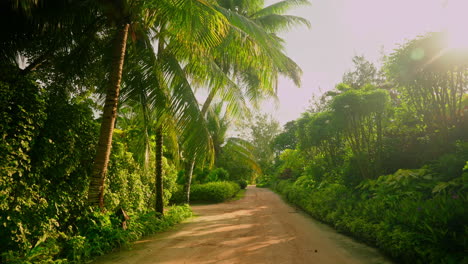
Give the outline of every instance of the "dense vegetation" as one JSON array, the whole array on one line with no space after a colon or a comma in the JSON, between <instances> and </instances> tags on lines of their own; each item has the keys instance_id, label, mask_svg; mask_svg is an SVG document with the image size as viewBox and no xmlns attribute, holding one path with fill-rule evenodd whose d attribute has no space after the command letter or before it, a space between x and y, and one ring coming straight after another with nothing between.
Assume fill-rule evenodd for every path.
<instances>
[{"instance_id":1,"label":"dense vegetation","mask_svg":"<svg viewBox=\"0 0 468 264\"><path fill-rule=\"evenodd\" d=\"M55 1L49 0L23 1L8 0L0 2L0 21L7 26L0 39L0 263L81 263L146 235L166 229L191 215L189 207L182 205L165 208L171 203L218 202L230 199L250 182L266 183L312 215L383 250L402 262L467 263L468 138L467 53L444 48L444 33L434 33L408 42L388 57L380 70L360 56L355 58L356 69L346 74L336 88L326 94L302 117L285 125L281 134L277 122L264 115L252 117L249 106L258 106L261 99L274 97L278 77L285 76L299 86L301 70L284 52L284 41L276 34L297 25L310 25L302 18L283 14L293 7L308 4L306 0L287 0L265 7L262 0L219 0ZM241 136L229 137L229 127L240 119L251 120L241 126ZM205 90L206 98L200 103L195 96L195 89Z\"/></svg>"},{"instance_id":2,"label":"dense vegetation","mask_svg":"<svg viewBox=\"0 0 468 264\"><path fill-rule=\"evenodd\" d=\"M259 186L269 185L287 199L318 219L381 249L401 263L468 263L468 145L468 101L467 54L453 51L443 46L444 33L432 33L408 42L386 58L381 70L361 57L354 57L355 69L345 74L342 82L333 90L327 93L299 118L286 124L283 131L272 142L272 149L277 153L275 162L270 164L273 173L258 179Z\"/></svg>"},{"instance_id":3,"label":"dense vegetation","mask_svg":"<svg viewBox=\"0 0 468 264\"><path fill-rule=\"evenodd\" d=\"M190 216L190 209L184 205L164 209L180 188L183 192L181 202L189 203L192 180L194 200L218 201L233 197L251 176L242 172L260 170L251 152L252 146L245 140L225 136L229 125L237 117L250 115L249 103L256 106L261 99L273 96L277 79L281 74L299 85L301 70L283 51L284 41L275 34L296 25L308 25L308 21L296 16L282 15L287 11L308 1L287 0L272 6L264 6L263 1L140 0L134 1L53 1L49 0L25 1L8 0L0 2L0 21L8 26L0 37L0 263L81 263L151 233L162 230ZM204 89L208 95L205 102L199 102L195 96L195 89ZM227 156L237 152L237 167Z\"/></svg>"}]
</instances>

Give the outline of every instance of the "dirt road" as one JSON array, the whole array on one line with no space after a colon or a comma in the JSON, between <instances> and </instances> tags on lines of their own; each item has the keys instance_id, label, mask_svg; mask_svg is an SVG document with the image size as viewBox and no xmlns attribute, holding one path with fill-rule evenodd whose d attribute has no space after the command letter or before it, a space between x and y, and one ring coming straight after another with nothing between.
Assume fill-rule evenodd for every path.
<instances>
[{"instance_id":1,"label":"dirt road","mask_svg":"<svg viewBox=\"0 0 468 264\"><path fill-rule=\"evenodd\" d=\"M374 249L367 247L337 233L330 228L312 219L283 202L280 197L269 190L249 186L245 196L242 200L219 204L197 206L193 207L194 213L199 216L183 224L176 230L163 233L137 242L131 250L124 250L101 257L94 263L101 264L111 263L124 264L148 264L153 263L164 264L201 263L205 264L218 263L240 263L244 264L257 263L270 263L274 264L289 263L305 264L386 263L392 263L383 257Z\"/></svg>"}]
</instances>

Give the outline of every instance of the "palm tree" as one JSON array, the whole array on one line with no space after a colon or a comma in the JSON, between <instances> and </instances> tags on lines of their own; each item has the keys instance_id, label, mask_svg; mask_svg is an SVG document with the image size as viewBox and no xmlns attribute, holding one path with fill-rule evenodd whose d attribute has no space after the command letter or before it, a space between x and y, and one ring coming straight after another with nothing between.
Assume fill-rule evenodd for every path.
<instances>
[{"instance_id":1,"label":"palm tree","mask_svg":"<svg viewBox=\"0 0 468 264\"><path fill-rule=\"evenodd\" d=\"M157 50L145 48L145 46L152 46L152 41L148 36L144 36L134 45L130 49L129 65L124 77L123 99L125 104L139 108L142 119L143 134L142 149L145 153L149 153L149 135L151 130L156 136L156 145L155 149L156 157L155 171L156 181L155 191L156 195L156 211L163 215L162 160L163 130L173 138L177 137L187 146L185 150L188 154L198 152L211 153L211 139L200 111L187 75L181 65L180 59L187 60L187 56L182 56L179 49L178 58L169 44L175 41L173 36L166 26L160 25L154 33L154 37L157 41ZM204 49L203 45L193 44L198 49ZM186 54L191 54L190 50L186 50Z\"/></svg>"},{"instance_id":2,"label":"palm tree","mask_svg":"<svg viewBox=\"0 0 468 264\"><path fill-rule=\"evenodd\" d=\"M113 50L109 80L103 112L99 141L89 188L88 199L91 204L98 204L100 208L104 208L104 184L111 147L113 130L117 113L117 107L120 90L120 86L126 50L126 46L129 29L133 28L131 33L134 38L149 36L161 25L161 21L165 21L169 25L166 29L176 37L184 35L189 43L200 43L209 47L218 44L223 34L224 20L206 1L195 1L183 0L176 3L172 1L153 1L149 0L140 2L108 1L103 2L104 11L107 11L107 17L111 19L116 26L115 37L113 43ZM151 49L151 44L146 47Z\"/></svg>"},{"instance_id":3,"label":"palm tree","mask_svg":"<svg viewBox=\"0 0 468 264\"><path fill-rule=\"evenodd\" d=\"M195 63L187 65L188 71L197 73L203 78L194 80L198 85L211 88L202 109L202 113L204 117L215 96L220 95L221 99L228 102L227 109L234 114L248 113L245 102L246 97L254 106L258 106L259 99L270 96L275 96L278 75L282 74L290 78L299 86L301 70L294 62L283 53L282 40L275 34L280 30L296 24L304 24L308 26L309 22L303 18L292 16L285 16L281 14L294 6L306 4L308 1L298 1L286 0L262 9L263 1L220 1L216 9L223 13L232 25L228 35L221 44L211 53L200 56L201 60L194 60ZM193 156L186 161L185 168L187 181L185 189L187 203L190 199L190 187L195 160ZM213 72L217 72L216 77L212 76ZM208 69L202 66L209 65Z\"/></svg>"},{"instance_id":4,"label":"palm tree","mask_svg":"<svg viewBox=\"0 0 468 264\"><path fill-rule=\"evenodd\" d=\"M252 144L246 140L236 137L227 137L228 130L233 120L226 111L223 103L216 103L211 106L207 113L207 123L213 142L215 153L215 164L216 166L224 149L227 148L231 149L238 157L241 162L249 165L252 169L258 173L261 173L261 169L252 152L253 148Z\"/></svg>"}]
</instances>

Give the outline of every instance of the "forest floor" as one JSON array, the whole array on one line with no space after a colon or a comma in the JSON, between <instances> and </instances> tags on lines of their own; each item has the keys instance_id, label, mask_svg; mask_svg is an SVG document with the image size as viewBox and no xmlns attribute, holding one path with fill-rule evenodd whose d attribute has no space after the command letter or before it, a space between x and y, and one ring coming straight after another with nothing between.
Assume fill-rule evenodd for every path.
<instances>
[{"instance_id":1,"label":"forest floor","mask_svg":"<svg viewBox=\"0 0 468 264\"><path fill-rule=\"evenodd\" d=\"M196 217L179 225L176 229L155 235L136 242L131 249L125 249L100 257L93 263L100 264L112 263L117 264L148 264L152 263L165 264L201 263L205 264L218 263L267 263L328 264L363 263L383 264L392 263L375 249L366 246L338 233L331 228L315 220L287 204L276 194L269 190L253 186L249 186L243 199L231 202L207 205L197 205L192 207Z\"/></svg>"}]
</instances>

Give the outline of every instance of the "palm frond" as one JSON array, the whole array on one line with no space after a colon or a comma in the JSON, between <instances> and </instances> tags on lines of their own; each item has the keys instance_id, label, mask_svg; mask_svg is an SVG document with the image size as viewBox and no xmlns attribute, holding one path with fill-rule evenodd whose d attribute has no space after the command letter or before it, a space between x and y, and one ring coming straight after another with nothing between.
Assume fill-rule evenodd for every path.
<instances>
[{"instance_id":1,"label":"palm frond","mask_svg":"<svg viewBox=\"0 0 468 264\"><path fill-rule=\"evenodd\" d=\"M202 161L206 159L212 164L214 158L213 143L207 128L205 120L202 115L198 103L186 74L176 58L169 52L164 52L161 57L161 61L166 80L170 80L169 86L171 90L171 110L177 121L177 126L179 130L181 142L184 147L184 152L186 157L196 157L197 161Z\"/></svg>"},{"instance_id":2,"label":"palm frond","mask_svg":"<svg viewBox=\"0 0 468 264\"><path fill-rule=\"evenodd\" d=\"M307 0L285 0L278 2L268 6L260 10L259 10L250 16L250 17L255 19L264 16L275 14L283 14L288 11L295 7L310 5L310 2Z\"/></svg>"},{"instance_id":3,"label":"palm frond","mask_svg":"<svg viewBox=\"0 0 468 264\"><path fill-rule=\"evenodd\" d=\"M307 19L297 16L287 15L270 14L268 15L262 16L254 20L258 23L269 32L273 32L276 33L280 31L287 30L291 29L292 27L300 25L304 25L310 28L310 23Z\"/></svg>"},{"instance_id":4,"label":"palm frond","mask_svg":"<svg viewBox=\"0 0 468 264\"><path fill-rule=\"evenodd\" d=\"M250 143L247 141L240 138L239 138L232 137L227 139L226 143L225 148L229 148L234 152L236 153L238 159L247 164L255 171L260 174L261 174L261 168L260 166L257 162L253 154L253 152L254 146Z\"/></svg>"}]
</instances>

